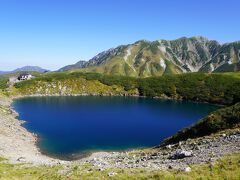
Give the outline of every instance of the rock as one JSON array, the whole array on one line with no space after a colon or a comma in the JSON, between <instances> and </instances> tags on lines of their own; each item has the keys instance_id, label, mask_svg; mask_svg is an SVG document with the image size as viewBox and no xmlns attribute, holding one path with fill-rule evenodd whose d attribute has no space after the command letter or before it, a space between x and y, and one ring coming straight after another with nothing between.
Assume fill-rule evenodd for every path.
<instances>
[{"instance_id":1,"label":"rock","mask_svg":"<svg viewBox=\"0 0 240 180\"><path fill-rule=\"evenodd\" d=\"M104 169L103 168L99 168L96 170L100 171L104 171Z\"/></svg>"},{"instance_id":2,"label":"rock","mask_svg":"<svg viewBox=\"0 0 240 180\"><path fill-rule=\"evenodd\" d=\"M194 150L200 150L200 147L197 145L195 145Z\"/></svg>"},{"instance_id":3,"label":"rock","mask_svg":"<svg viewBox=\"0 0 240 180\"><path fill-rule=\"evenodd\" d=\"M191 172L191 168L189 167L187 167L183 170L186 172Z\"/></svg>"},{"instance_id":4,"label":"rock","mask_svg":"<svg viewBox=\"0 0 240 180\"><path fill-rule=\"evenodd\" d=\"M25 160L25 158L23 157L19 157L17 160L17 161L24 162Z\"/></svg>"},{"instance_id":5,"label":"rock","mask_svg":"<svg viewBox=\"0 0 240 180\"><path fill-rule=\"evenodd\" d=\"M166 148L168 149L172 149L173 145L167 145Z\"/></svg>"},{"instance_id":6,"label":"rock","mask_svg":"<svg viewBox=\"0 0 240 180\"><path fill-rule=\"evenodd\" d=\"M113 177L114 176L118 174L114 172L109 172L108 175L109 177Z\"/></svg>"},{"instance_id":7,"label":"rock","mask_svg":"<svg viewBox=\"0 0 240 180\"><path fill-rule=\"evenodd\" d=\"M181 159L187 157L191 157L192 156L192 152L183 150L178 150L169 158L172 159Z\"/></svg>"}]
</instances>

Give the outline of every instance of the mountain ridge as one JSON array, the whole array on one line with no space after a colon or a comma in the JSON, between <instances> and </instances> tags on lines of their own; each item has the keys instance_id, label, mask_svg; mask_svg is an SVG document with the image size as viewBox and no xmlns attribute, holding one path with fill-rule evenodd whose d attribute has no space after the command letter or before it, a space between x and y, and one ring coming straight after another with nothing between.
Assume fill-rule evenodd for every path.
<instances>
[{"instance_id":1,"label":"mountain ridge","mask_svg":"<svg viewBox=\"0 0 240 180\"><path fill-rule=\"evenodd\" d=\"M48 72L49 70L41 68L42 67L36 66L23 66L23 67L15 69L16 70L8 71L0 71L0 74L8 74L20 72L37 72L41 73Z\"/></svg>"},{"instance_id":2,"label":"mountain ridge","mask_svg":"<svg viewBox=\"0 0 240 180\"><path fill-rule=\"evenodd\" d=\"M95 72L116 75L120 75L138 77L160 76L166 74L179 74L189 72L213 72L240 71L240 41L222 44L215 40L210 40L207 38L200 36L194 37L182 37L175 40L158 40L154 41L140 40L128 45L122 45L102 52L87 61L79 61L76 66L74 65L66 66L69 67L65 69L61 68L61 72L66 70L71 71L79 70L86 72Z\"/></svg>"}]
</instances>

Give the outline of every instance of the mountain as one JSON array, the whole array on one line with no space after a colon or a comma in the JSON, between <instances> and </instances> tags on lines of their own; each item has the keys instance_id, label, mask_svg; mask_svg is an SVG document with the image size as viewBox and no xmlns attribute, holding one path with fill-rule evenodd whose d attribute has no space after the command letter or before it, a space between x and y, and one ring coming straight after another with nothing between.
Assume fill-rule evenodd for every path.
<instances>
[{"instance_id":1,"label":"mountain","mask_svg":"<svg viewBox=\"0 0 240 180\"><path fill-rule=\"evenodd\" d=\"M23 66L25 67L18 68L12 71L0 71L0 74L7 74L21 72L37 72L42 73L50 71L37 66Z\"/></svg>"},{"instance_id":2,"label":"mountain","mask_svg":"<svg viewBox=\"0 0 240 180\"><path fill-rule=\"evenodd\" d=\"M221 44L214 40L208 40L207 38L199 36L200 37L194 37L188 38L184 37L174 40L169 41L167 40L148 41L144 40L138 41L132 44L119 46L119 47L110 49L99 54L88 61L81 61L80 65L76 64L69 67L65 70L78 70L86 72L95 72L116 75L121 75L139 77L160 76L166 74L177 74L189 72L215 72L236 71L240 71L240 41L226 44Z\"/></svg>"},{"instance_id":3,"label":"mountain","mask_svg":"<svg viewBox=\"0 0 240 180\"><path fill-rule=\"evenodd\" d=\"M48 71L50 71L37 66L23 66L25 67L18 68L13 71L14 72L21 72L25 71L30 72L30 71L43 73Z\"/></svg>"},{"instance_id":4,"label":"mountain","mask_svg":"<svg viewBox=\"0 0 240 180\"><path fill-rule=\"evenodd\" d=\"M69 65L62 68L57 71L61 72L71 70L81 68L83 68L86 63L86 61L82 61L82 60L72 65Z\"/></svg>"}]
</instances>

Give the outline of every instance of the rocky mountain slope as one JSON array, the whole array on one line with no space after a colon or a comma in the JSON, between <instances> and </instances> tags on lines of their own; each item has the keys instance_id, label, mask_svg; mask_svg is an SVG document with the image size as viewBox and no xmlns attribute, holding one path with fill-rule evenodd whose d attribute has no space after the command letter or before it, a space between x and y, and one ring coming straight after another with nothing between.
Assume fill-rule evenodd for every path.
<instances>
[{"instance_id":1,"label":"rocky mountain slope","mask_svg":"<svg viewBox=\"0 0 240 180\"><path fill-rule=\"evenodd\" d=\"M75 70L77 69L86 72L93 72L104 73L114 75L121 75L139 77L160 76L166 74L177 74L189 72L223 72L240 71L240 41L221 45L218 41L209 40L203 37L194 37L188 38L184 37L179 39L170 41L164 40L153 41L153 42L143 40L127 45L123 45L116 48L110 49L99 54L88 61L81 61L73 65L67 66L59 71L68 70Z\"/></svg>"}]
</instances>

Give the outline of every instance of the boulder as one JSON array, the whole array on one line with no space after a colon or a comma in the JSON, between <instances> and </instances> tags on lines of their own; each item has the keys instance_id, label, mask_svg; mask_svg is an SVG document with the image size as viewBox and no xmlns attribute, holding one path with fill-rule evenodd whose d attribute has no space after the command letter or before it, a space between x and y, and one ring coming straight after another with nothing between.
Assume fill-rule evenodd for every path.
<instances>
[{"instance_id":1,"label":"boulder","mask_svg":"<svg viewBox=\"0 0 240 180\"><path fill-rule=\"evenodd\" d=\"M183 170L186 172L191 172L191 168L189 167L187 167Z\"/></svg>"},{"instance_id":2,"label":"boulder","mask_svg":"<svg viewBox=\"0 0 240 180\"><path fill-rule=\"evenodd\" d=\"M109 177L113 177L114 176L118 174L114 172L109 172L108 175Z\"/></svg>"},{"instance_id":3,"label":"boulder","mask_svg":"<svg viewBox=\"0 0 240 180\"><path fill-rule=\"evenodd\" d=\"M190 151L181 150L177 150L170 158L171 159L182 159L186 157L190 157L193 156L192 152Z\"/></svg>"}]
</instances>

